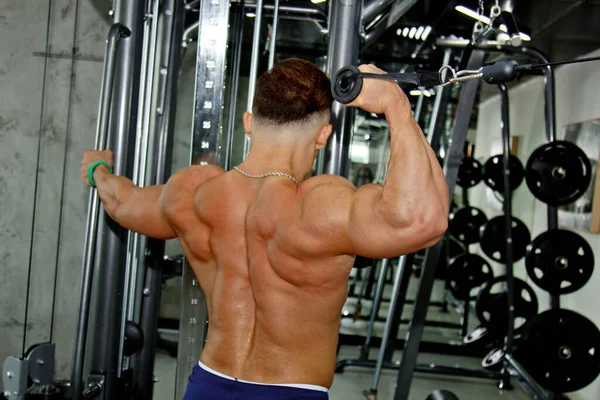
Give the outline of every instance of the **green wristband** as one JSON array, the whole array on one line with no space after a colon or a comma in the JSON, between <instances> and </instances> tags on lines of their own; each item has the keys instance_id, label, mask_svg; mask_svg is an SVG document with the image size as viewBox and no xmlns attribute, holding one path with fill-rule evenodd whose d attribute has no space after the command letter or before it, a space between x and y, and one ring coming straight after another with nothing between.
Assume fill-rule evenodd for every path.
<instances>
[{"instance_id":1,"label":"green wristband","mask_svg":"<svg viewBox=\"0 0 600 400\"><path fill-rule=\"evenodd\" d=\"M113 173L113 169L110 166L106 161L101 160L93 163L89 166L88 171L88 180L89 184L95 187L96 185L93 176L94 169L99 165L104 165L108 168L110 173Z\"/></svg>"}]
</instances>

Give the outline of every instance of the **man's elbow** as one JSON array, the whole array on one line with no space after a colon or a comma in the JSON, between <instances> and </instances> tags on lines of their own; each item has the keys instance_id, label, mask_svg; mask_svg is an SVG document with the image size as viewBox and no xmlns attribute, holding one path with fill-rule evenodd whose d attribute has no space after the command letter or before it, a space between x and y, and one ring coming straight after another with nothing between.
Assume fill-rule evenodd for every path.
<instances>
[{"instance_id":1,"label":"man's elbow","mask_svg":"<svg viewBox=\"0 0 600 400\"><path fill-rule=\"evenodd\" d=\"M436 242L440 240L443 236L448 228L448 213L437 213L431 220L429 224L430 226L430 233L431 237L430 241L434 241Z\"/></svg>"},{"instance_id":2,"label":"man's elbow","mask_svg":"<svg viewBox=\"0 0 600 400\"><path fill-rule=\"evenodd\" d=\"M421 242L428 245L437 243L444 235L448 227L448 213L441 210L443 209L430 208L422 212L415 224L416 232L418 231L421 237Z\"/></svg>"}]
</instances>

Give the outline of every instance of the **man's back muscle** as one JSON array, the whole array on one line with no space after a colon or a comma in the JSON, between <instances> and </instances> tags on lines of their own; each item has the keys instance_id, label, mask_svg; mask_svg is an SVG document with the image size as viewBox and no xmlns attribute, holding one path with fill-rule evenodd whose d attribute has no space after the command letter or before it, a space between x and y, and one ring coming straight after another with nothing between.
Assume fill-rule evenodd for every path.
<instances>
[{"instance_id":1,"label":"man's back muscle","mask_svg":"<svg viewBox=\"0 0 600 400\"><path fill-rule=\"evenodd\" d=\"M202 184L194 195L194 222L186 212L174 221L185 252L207 297L210 321L207 342L201 361L220 372L245 380L269 383L305 383L327 386L331 384L341 309L347 295L347 280L353 258L349 256L335 256L323 254L315 243L316 237L301 226L303 209L303 186L308 186L312 182L306 181L297 189L296 185L281 178L251 180L231 172L213 178Z\"/></svg>"}]
</instances>

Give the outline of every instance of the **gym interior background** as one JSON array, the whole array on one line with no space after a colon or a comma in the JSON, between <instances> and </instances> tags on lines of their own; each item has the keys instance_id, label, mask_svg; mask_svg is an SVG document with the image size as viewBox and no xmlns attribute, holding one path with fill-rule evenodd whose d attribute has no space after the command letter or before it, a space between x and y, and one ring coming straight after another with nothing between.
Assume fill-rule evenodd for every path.
<instances>
[{"instance_id":1,"label":"gym interior background","mask_svg":"<svg viewBox=\"0 0 600 400\"><path fill-rule=\"evenodd\" d=\"M113 20L111 10L121 2L104 0L38 0L29 2L0 0L0 90L4 97L0 105L0 253L2 277L0 281L0 359L23 354L32 344L51 341L56 344L54 379L70 379L81 292L82 256L85 246L89 190L79 180L79 162L83 151L94 147L107 34ZM388 72L438 71L445 57L444 40L471 39L475 19L455 11L460 4L477 11L479 1L364 1L365 6L382 3L381 19L400 5L406 9L387 29L361 42L360 62L373 62ZM522 45L537 48L552 62L600 56L600 1L545 0L499 1L503 10L512 10L521 31L532 37ZM281 0L275 58L302 57L326 68L329 47L328 19L333 0L321 2ZM557 136L561 140L566 125L599 119L600 67L597 61L555 67L555 112ZM179 78L170 169L174 172L189 165L192 141L198 34L192 29L202 2L189 0L182 23L186 29ZM509 84L510 124L514 154L525 165L532 152L547 141L545 126L545 76L528 76ZM164 278L161 298L158 341L156 357L154 399L174 398L176 384L178 325L181 309L181 277ZM480 82L472 120L467 133L467 141L475 147L474 156L481 164L502 151L502 99L496 87ZM438 387L451 389L461 398L527 398L532 395L516 381L512 390L497 389L498 380L416 372L410 399L422 398ZM361 166L371 167L374 178L385 159L385 125L375 117L359 115L353 128L348 177L356 181ZM247 108L257 4L246 0L243 15L242 42L231 160L234 165L243 158L244 140L240 117ZM548 229L546 204L536 199L524 182L512 194L512 214L527 225L532 239ZM368 316L371 301L368 295L359 294L349 299L340 331L345 341L340 350L340 359L358 357L356 337L364 336L366 322L357 316L357 303ZM581 289L560 297L560 307L578 312L600 327L600 276L596 270ZM424 339L434 343L460 341L464 317L452 300L447 313L431 303L427 318L458 324L454 327L426 326ZM371 386L374 368L350 367L337 375L330 397L359 399ZM502 214L502 201L482 182L469 190L469 205L483 210L489 219ZM258 73L266 69L273 26L274 1L265 1L258 47ZM481 368L481 357L422 352L419 361ZM420 123L426 134L435 110L436 90L425 89L410 97L415 107L422 104ZM450 145L461 87L452 86L440 142ZM538 299L540 313L551 307L550 295L529 279L524 258L514 263L514 276L528 282ZM379 381L378 398L394 398L397 371L385 369ZM594 400L600 399L600 378L566 396L571 399ZM586 228L573 228L592 248L596 259L600 258L600 236ZM229 52L235 50L234 20L240 12L240 1L231 1ZM443 280L436 280L431 301L445 304L449 292ZM487 258L496 275L503 275L504 265L494 262L475 243L468 250ZM175 266L181 252L176 241L169 241L164 252ZM598 160L598 129L596 139L581 147L590 160ZM356 272L349 283L359 293L369 274ZM406 298L416 298L419 277L413 274ZM486 61L504 59L508 55L488 48ZM471 316L465 324L469 331L480 325L471 306ZM227 128L231 103L224 102L224 132ZM414 307L407 302L401 318L410 320ZM459 61L463 49L454 48L450 63ZM382 297L392 295L391 272ZM418 29L429 32L426 40L414 38ZM375 323L375 336L382 335L384 321ZM409 327L401 324L396 337L404 338ZM523 54L511 55L520 62L533 62ZM455 200L459 204L465 194L457 189ZM495 1L484 1L487 15ZM382 303L379 316L385 317L388 308ZM371 357L377 357L378 346L372 345ZM398 349L391 358L401 360L402 352ZM590 187L600 187L593 176ZM148 2L151 6L169 2ZM375 267L358 271L379 270Z\"/></svg>"}]
</instances>

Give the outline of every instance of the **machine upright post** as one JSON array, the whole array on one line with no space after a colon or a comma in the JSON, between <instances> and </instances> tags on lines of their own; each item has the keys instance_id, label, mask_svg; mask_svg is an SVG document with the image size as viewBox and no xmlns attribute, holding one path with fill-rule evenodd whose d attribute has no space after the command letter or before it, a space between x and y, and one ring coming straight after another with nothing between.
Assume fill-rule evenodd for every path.
<instances>
[{"instance_id":1,"label":"machine upright post","mask_svg":"<svg viewBox=\"0 0 600 400\"><path fill-rule=\"evenodd\" d=\"M329 27L330 37L328 51L328 73L333 74L345 65L356 63L358 59L360 40L359 30L362 12L362 0L333 0L330 6ZM355 110L335 101L332 106L332 115L331 122L333 126L333 132L324 150L324 161L323 173L336 174L347 177L349 173L349 154Z\"/></svg>"},{"instance_id":2,"label":"machine upright post","mask_svg":"<svg viewBox=\"0 0 600 400\"><path fill-rule=\"evenodd\" d=\"M104 379L101 390L101 398L105 400L117 398L119 368L122 355L121 353L123 304L123 296L127 250L127 232L103 212L98 222L98 242L94 265L94 282L91 303L94 311L90 315L91 319L87 342L94 345L87 348L89 357L88 369L91 374L102 375ZM130 147L135 143L138 95L134 89L135 83L139 80L141 51L140 42L143 31L143 20L145 12L145 2L127 1L115 1L114 14L115 22L122 24L131 30L131 36L123 42L118 51L118 62L115 72L114 92L111 106L110 139L106 146L114 152L114 174L122 176L132 176L132 160L128 160ZM97 385L98 379L88 376L88 382Z\"/></svg>"},{"instance_id":3,"label":"machine upright post","mask_svg":"<svg viewBox=\"0 0 600 400\"><path fill-rule=\"evenodd\" d=\"M419 287L412 320L409 330L398 376L394 400L407 400L416 365L417 358L423 334L426 316L435 277L436 269L443 245L443 240L428 250ZM449 198L453 197L458 171L464 152L464 145L471 118L471 115L479 85L479 81L470 81L463 84L457 112L457 119L455 124L452 142L443 165L449 191ZM469 69L478 69L483 63L484 55L483 51L474 51L469 61Z\"/></svg>"},{"instance_id":4,"label":"machine upright post","mask_svg":"<svg viewBox=\"0 0 600 400\"><path fill-rule=\"evenodd\" d=\"M191 157L190 161L192 165L202 165L217 164L223 168L225 159L219 157L219 145L221 141L223 122L223 110L227 44L230 5L228 1L202 1L200 5L198 35L198 48L196 60L196 79L193 122L191 136ZM180 400L184 395L191 370L198 362L206 337L208 326L208 313L205 296L187 261L183 271L177 366L175 389L175 397Z\"/></svg>"}]
</instances>

